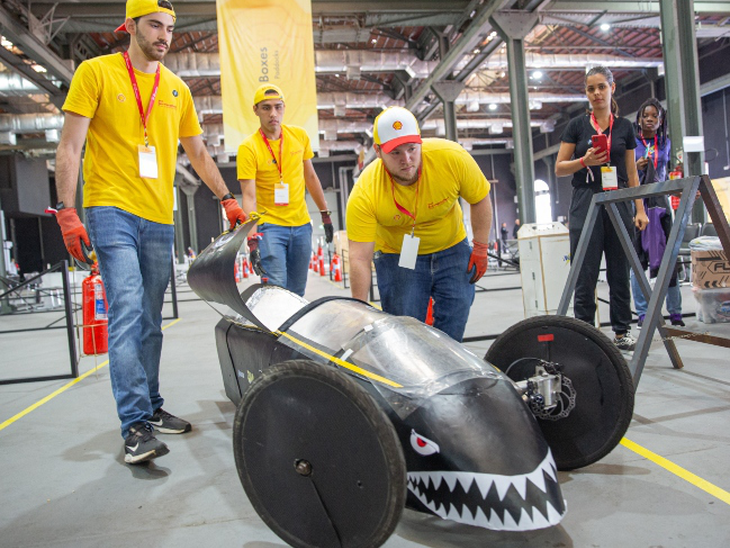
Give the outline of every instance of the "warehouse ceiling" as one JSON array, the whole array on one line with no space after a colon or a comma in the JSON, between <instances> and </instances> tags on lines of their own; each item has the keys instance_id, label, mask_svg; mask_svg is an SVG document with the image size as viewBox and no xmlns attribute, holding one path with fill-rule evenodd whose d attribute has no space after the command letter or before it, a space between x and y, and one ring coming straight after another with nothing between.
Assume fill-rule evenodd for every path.
<instances>
[{"instance_id":1,"label":"warehouse ceiling","mask_svg":"<svg viewBox=\"0 0 730 548\"><path fill-rule=\"evenodd\" d=\"M465 85L455 102L459 141L467 148L510 148L512 135L507 58L504 41L490 23L490 16L499 12L537 14L537 24L524 39L529 88L531 124L535 133L550 131L584 102L583 75L587 64L605 64L613 69L620 92L640 80L655 81L663 70L658 1L476 0L395 0L383 1L311 0L322 157L350 154L370 147L368 131L376 114L387 104L410 106L421 119L425 136L445 135L441 103L431 86L443 80L454 80ZM52 154L62 122L61 105L75 66L85 58L125 50L130 37L112 32L124 18L123 0L46 2L23 0L0 0L0 30L3 36L0 62L7 69L0 73L0 150L18 150L28 154ZM186 80L193 92L211 152L222 164L233 160L223 151L221 94L215 0L173 1L178 16L174 40L164 63ZM694 1L697 38L701 53L730 47L730 1Z\"/></svg>"}]
</instances>

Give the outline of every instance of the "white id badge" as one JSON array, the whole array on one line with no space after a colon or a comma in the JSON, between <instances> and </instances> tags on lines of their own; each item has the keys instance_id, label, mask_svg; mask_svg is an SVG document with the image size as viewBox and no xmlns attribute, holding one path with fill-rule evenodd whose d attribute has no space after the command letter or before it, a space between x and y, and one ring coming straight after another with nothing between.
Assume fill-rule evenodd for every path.
<instances>
[{"instance_id":1,"label":"white id badge","mask_svg":"<svg viewBox=\"0 0 730 548\"><path fill-rule=\"evenodd\" d=\"M615 166L601 166L602 187L604 191L614 190L618 189L617 171Z\"/></svg>"},{"instance_id":2,"label":"white id badge","mask_svg":"<svg viewBox=\"0 0 730 548\"><path fill-rule=\"evenodd\" d=\"M420 242L420 238L407 234L404 237L398 265L400 267L410 269L415 269L419 246Z\"/></svg>"},{"instance_id":3,"label":"white id badge","mask_svg":"<svg viewBox=\"0 0 730 548\"><path fill-rule=\"evenodd\" d=\"M147 147L143 145L138 145L139 171L140 177L145 178L154 179L158 179L158 167L155 148L154 146Z\"/></svg>"},{"instance_id":4,"label":"white id badge","mask_svg":"<svg viewBox=\"0 0 730 548\"><path fill-rule=\"evenodd\" d=\"M289 205L289 185L282 182L275 185L274 190L274 199L275 205L280 206L284 206Z\"/></svg>"}]
</instances>

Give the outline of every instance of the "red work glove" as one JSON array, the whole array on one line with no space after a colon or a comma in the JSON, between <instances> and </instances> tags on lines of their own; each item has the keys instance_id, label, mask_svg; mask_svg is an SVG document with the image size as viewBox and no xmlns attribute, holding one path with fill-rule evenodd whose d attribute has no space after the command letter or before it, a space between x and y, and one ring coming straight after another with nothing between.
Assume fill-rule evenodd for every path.
<instances>
[{"instance_id":1,"label":"red work glove","mask_svg":"<svg viewBox=\"0 0 730 548\"><path fill-rule=\"evenodd\" d=\"M488 245L473 241L473 248L468 265L467 272L472 272L470 283L473 284L477 282L486 272L488 267Z\"/></svg>"},{"instance_id":2,"label":"red work glove","mask_svg":"<svg viewBox=\"0 0 730 548\"><path fill-rule=\"evenodd\" d=\"M61 230L66 248L71 255L80 262L92 264L93 262L84 250L82 246L82 241L88 249L91 249L91 243L88 234L79 217L76 208L64 208L56 212L55 216Z\"/></svg>"},{"instance_id":3,"label":"red work glove","mask_svg":"<svg viewBox=\"0 0 730 548\"><path fill-rule=\"evenodd\" d=\"M243 210L240 206L235 198L231 198L221 201L221 203L225 210L227 218L230 224L230 230L232 230L239 224L243 224L246 222L247 218Z\"/></svg>"}]
</instances>

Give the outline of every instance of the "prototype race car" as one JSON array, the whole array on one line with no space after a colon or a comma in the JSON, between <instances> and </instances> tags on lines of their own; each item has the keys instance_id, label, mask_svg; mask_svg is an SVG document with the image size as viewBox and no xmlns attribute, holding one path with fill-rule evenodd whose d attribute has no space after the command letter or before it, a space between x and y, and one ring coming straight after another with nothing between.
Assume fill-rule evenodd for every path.
<instances>
[{"instance_id":1,"label":"prototype race car","mask_svg":"<svg viewBox=\"0 0 730 548\"><path fill-rule=\"evenodd\" d=\"M503 332L482 360L442 332L409 317L394 317L354 298L326 297L310 302L282 288L257 284L240 293L234 277L234 261L249 229L249 224L218 237L193 263L187 276L190 287L224 316L214 329L226 394L237 406L233 430L234 455L239 478L256 512L275 533L295 548L374 548L382 545L394 531L404 506L447 519L494 530L525 531L558 525L566 510L556 471L584 466L602 458L615 447L627 429L633 409L633 386L626 362L610 340L593 327L571 318L550 316L530 318Z\"/></svg>"}]
</instances>

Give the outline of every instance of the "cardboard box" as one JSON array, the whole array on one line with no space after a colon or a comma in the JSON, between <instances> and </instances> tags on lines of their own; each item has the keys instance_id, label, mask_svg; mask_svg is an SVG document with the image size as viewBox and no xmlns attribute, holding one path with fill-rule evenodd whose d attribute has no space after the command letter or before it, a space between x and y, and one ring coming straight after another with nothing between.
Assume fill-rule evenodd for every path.
<instances>
[{"instance_id":1,"label":"cardboard box","mask_svg":"<svg viewBox=\"0 0 730 548\"><path fill-rule=\"evenodd\" d=\"M730 287L730 264L724 251L718 250L709 250L701 251L691 250L692 272L692 285L697 288L704 289Z\"/></svg>"}]
</instances>

